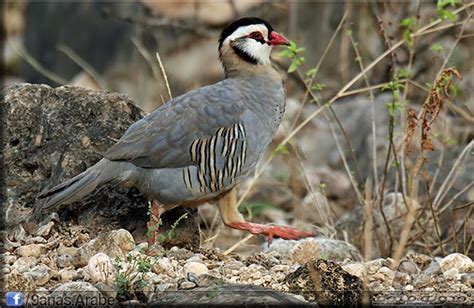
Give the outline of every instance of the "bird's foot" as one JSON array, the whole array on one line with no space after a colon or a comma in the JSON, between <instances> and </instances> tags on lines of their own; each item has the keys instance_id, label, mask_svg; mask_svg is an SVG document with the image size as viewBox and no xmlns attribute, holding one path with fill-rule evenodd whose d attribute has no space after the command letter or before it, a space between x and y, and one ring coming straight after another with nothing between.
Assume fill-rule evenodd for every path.
<instances>
[{"instance_id":1,"label":"bird's foot","mask_svg":"<svg viewBox=\"0 0 474 308\"><path fill-rule=\"evenodd\" d=\"M236 222L227 224L229 227L241 230L245 230L253 234L260 234L268 236L268 244L270 245L274 237L281 238L287 240L297 240L302 238L311 237L315 236L314 232L300 231L294 228L283 226L277 226L260 224L248 222Z\"/></svg>"}]
</instances>

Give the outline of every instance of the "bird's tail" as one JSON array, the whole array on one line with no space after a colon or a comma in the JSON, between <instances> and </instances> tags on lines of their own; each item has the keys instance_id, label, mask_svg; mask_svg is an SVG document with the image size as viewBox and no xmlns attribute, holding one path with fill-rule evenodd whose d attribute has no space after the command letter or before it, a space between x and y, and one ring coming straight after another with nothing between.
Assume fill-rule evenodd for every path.
<instances>
[{"instance_id":1,"label":"bird's tail","mask_svg":"<svg viewBox=\"0 0 474 308\"><path fill-rule=\"evenodd\" d=\"M103 159L82 173L71 179L59 185L54 187L38 196L38 199L43 199L47 198L46 202L41 206L40 210L43 211L50 209L62 204L67 204L78 201L93 191L98 185L120 178L121 172L120 168L115 168L109 164L115 164L107 159Z\"/></svg>"}]
</instances>

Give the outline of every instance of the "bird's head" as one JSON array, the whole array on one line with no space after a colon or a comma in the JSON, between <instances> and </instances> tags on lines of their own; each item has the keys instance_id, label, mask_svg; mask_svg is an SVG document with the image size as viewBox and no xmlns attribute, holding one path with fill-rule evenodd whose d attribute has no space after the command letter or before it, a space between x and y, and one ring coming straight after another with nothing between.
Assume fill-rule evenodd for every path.
<instances>
[{"instance_id":1,"label":"bird's head","mask_svg":"<svg viewBox=\"0 0 474 308\"><path fill-rule=\"evenodd\" d=\"M237 20L225 27L221 34L219 41L219 53L220 59L225 69L226 63L225 56L230 57L236 56L248 63L256 65L270 65L270 54L274 46L281 45L289 45L289 41L285 37L273 30L272 26L264 20L254 17L249 17Z\"/></svg>"}]
</instances>

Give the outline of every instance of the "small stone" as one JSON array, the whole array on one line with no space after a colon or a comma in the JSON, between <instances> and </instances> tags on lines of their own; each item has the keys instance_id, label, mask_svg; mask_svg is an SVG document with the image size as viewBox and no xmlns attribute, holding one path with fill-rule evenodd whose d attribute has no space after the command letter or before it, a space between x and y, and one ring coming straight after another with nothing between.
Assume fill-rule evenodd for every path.
<instances>
[{"instance_id":1,"label":"small stone","mask_svg":"<svg viewBox=\"0 0 474 308\"><path fill-rule=\"evenodd\" d=\"M277 265L273 266L270 270L273 272L283 272L288 273L290 268L288 265L282 264Z\"/></svg>"},{"instance_id":2,"label":"small stone","mask_svg":"<svg viewBox=\"0 0 474 308\"><path fill-rule=\"evenodd\" d=\"M198 277L194 279L194 281L198 287L206 287L222 283L222 279L219 277L218 276L205 273L198 276Z\"/></svg>"},{"instance_id":3,"label":"small stone","mask_svg":"<svg viewBox=\"0 0 474 308\"><path fill-rule=\"evenodd\" d=\"M11 268L8 266L3 266L2 269L2 274L9 274L11 272Z\"/></svg>"},{"instance_id":4,"label":"small stone","mask_svg":"<svg viewBox=\"0 0 474 308\"><path fill-rule=\"evenodd\" d=\"M155 243L148 248L147 255L154 257L158 256L160 257L164 255L165 253L165 249L160 244L156 243Z\"/></svg>"},{"instance_id":5,"label":"small stone","mask_svg":"<svg viewBox=\"0 0 474 308\"><path fill-rule=\"evenodd\" d=\"M99 283L112 284L115 280L116 272L114 267L110 259L106 254L102 253L98 253L91 258L88 263L88 268L90 275L92 283Z\"/></svg>"},{"instance_id":6,"label":"small stone","mask_svg":"<svg viewBox=\"0 0 474 308\"><path fill-rule=\"evenodd\" d=\"M414 289L413 285L407 285L403 288L404 290L405 291L413 291Z\"/></svg>"},{"instance_id":7,"label":"small stone","mask_svg":"<svg viewBox=\"0 0 474 308\"><path fill-rule=\"evenodd\" d=\"M36 232L36 235L42 237L46 237L50 234L51 230L55 223L52 221L51 221L46 224L41 226L40 226Z\"/></svg>"},{"instance_id":8,"label":"small stone","mask_svg":"<svg viewBox=\"0 0 474 308\"><path fill-rule=\"evenodd\" d=\"M34 267L37 263L38 261L36 258L32 257L21 257L17 259L12 266L12 269L14 269L21 273L29 270Z\"/></svg>"},{"instance_id":9,"label":"small stone","mask_svg":"<svg viewBox=\"0 0 474 308\"><path fill-rule=\"evenodd\" d=\"M197 286L196 285L194 282L187 281L185 281L181 283L180 286L181 289L191 289Z\"/></svg>"},{"instance_id":10,"label":"small stone","mask_svg":"<svg viewBox=\"0 0 474 308\"><path fill-rule=\"evenodd\" d=\"M164 283L156 285L155 290L156 292L173 291L177 291L178 289L178 285L175 283Z\"/></svg>"},{"instance_id":11,"label":"small stone","mask_svg":"<svg viewBox=\"0 0 474 308\"><path fill-rule=\"evenodd\" d=\"M124 229L118 229L120 230L115 230L110 232L108 237L117 244L120 249L125 253L126 253L132 250L135 246L135 242L133 237L130 233L130 232Z\"/></svg>"},{"instance_id":12,"label":"small stone","mask_svg":"<svg viewBox=\"0 0 474 308\"><path fill-rule=\"evenodd\" d=\"M345 271L352 275L359 277L362 281L366 281L367 275L367 270L365 265L359 262L355 263L352 263L344 265L342 267Z\"/></svg>"},{"instance_id":13,"label":"small stone","mask_svg":"<svg viewBox=\"0 0 474 308\"><path fill-rule=\"evenodd\" d=\"M189 262L184 265L184 271L187 276L189 274L187 273L192 273L196 275L197 276L204 274L208 272L208 269L205 264L204 264L200 262Z\"/></svg>"},{"instance_id":14,"label":"small stone","mask_svg":"<svg viewBox=\"0 0 474 308\"><path fill-rule=\"evenodd\" d=\"M192 257L193 255L193 253L192 252L188 250L183 248L179 248L175 246L174 246L166 253L167 257L176 259L177 260L185 260ZM173 248L177 248L175 249L173 251Z\"/></svg>"},{"instance_id":15,"label":"small stone","mask_svg":"<svg viewBox=\"0 0 474 308\"><path fill-rule=\"evenodd\" d=\"M143 252L147 250L148 250L148 242L142 242L144 243L140 243L134 248L136 249Z\"/></svg>"},{"instance_id":16,"label":"small stone","mask_svg":"<svg viewBox=\"0 0 474 308\"><path fill-rule=\"evenodd\" d=\"M299 243L292 248L291 253L291 257L292 261L297 263L301 265L304 264L312 259L318 259L321 257L320 253L320 249L319 245L315 242L311 240L304 240Z\"/></svg>"},{"instance_id":17,"label":"small stone","mask_svg":"<svg viewBox=\"0 0 474 308\"><path fill-rule=\"evenodd\" d=\"M14 255L4 255L2 258L3 262L8 265L12 265L17 259L18 258Z\"/></svg>"},{"instance_id":18,"label":"small stone","mask_svg":"<svg viewBox=\"0 0 474 308\"><path fill-rule=\"evenodd\" d=\"M25 242L27 245L30 244L44 244L48 243L46 239L40 236L34 236L36 237L28 238L27 238Z\"/></svg>"},{"instance_id":19,"label":"small stone","mask_svg":"<svg viewBox=\"0 0 474 308\"><path fill-rule=\"evenodd\" d=\"M25 273L25 277L30 278L31 278L34 283L38 286L40 286L44 285L51 279L52 275L52 270L48 267L45 265L41 264L41 265L36 266L29 271Z\"/></svg>"},{"instance_id":20,"label":"small stone","mask_svg":"<svg viewBox=\"0 0 474 308\"><path fill-rule=\"evenodd\" d=\"M13 233L13 238L16 242L20 242L24 241L26 236L26 232L24 229L22 225L18 225L14 228Z\"/></svg>"},{"instance_id":21,"label":"small stone","mask_svg":"<svg viewBox=\"0 0 474 308\"><path fill-rule=\"evenodd\" d=\"M46 253L46 246L42 244L29 244L31 245L27 245L19 247L15 252L18 255L25 257L32 256L34 257L38 257Z\"/></svg>"},{"instance_id":22,"label":"small stone","mask_svg":"<svg viewBox=\"0 0 474 308\"><path fill-rule=\"evenodd\" d=\"M161 257L163 258L159 258L156 262L152 264L152 271L157 274L167 273L173 270L173 268L170 261L167 257Z\"/></svg>"},{"instance_id":23,"label":"small stone","mask_svg":"<svg viewBox=\"0 0 474 308\"><path fill-rule=\"evenodd\" d=\"M59 255L56 259L56 264L58 268L62 268L71 267L73 266L73 257L69 255L65 254L63 255Z\"/></svg>"},{"instance_id":24,"label":"small stone","mask_svg":"<svg viewBox=\"0 0 474 308\"><path fill-rule=\"evenodd\" d=\"M62 282L66 282L71 281L78 277L78 275L76 271L67 269L61 269L59 272L60 279Z\"/></svg>"},{"instance_id":25,"label":"small stone","mask_svg":"<svg viewBox=\"0 0 474 308\"><path fill-rule=\"evenodd\" d=\"M401 261L397 269L398 272L414 275L419 273L419 270L415 262L409 259Z\"/></svg>"},{"instance_id":26,"label":"small stone","mask_svg":"<svg viewBox=\"0 0 474 308\"><path fill-rule=\"evenodd\" d=\"M452 268L448 270L443 273L443 274L446 278L455 279L456 277L459 273L458 269L456 268Z\"/></svg>"},{"instance_id":27,"label":"small stone","mask_svg":"<svg viewBox=\"0 0 474 308\"><path fill-rule=\"evenodd\" d=\"M470 274L465 274L461 275L461 279L460 279L463 284L467 286L472 287L474 284L474 273L468 273Z\"/></svg>"},{"instance_id":28,"label":"small stone","mask_svg":"<svg viewBox=\"0 0 474 308\"><path fill-rule=\"evenodd\" d=\"M380 258L381 259L370 260L372 261L365 262L365 266L369 275L372 275L378 272L378 271L384 264L385 260Z\"/></svg>"},{"instance_id":29,"label":"small stone","mask_svg":"<svg viewBox=\"0 0 474 308\"><path fill-rule=\"evenodd\" d=\"M264 280L260 278L261 279L257 279L253 281L252 280L252 284L260 286L264 284L265 282Z\"/></svg>"},{"instance_id":30,"label":"small stone","mask_svg":"<svg viewBox=\"0 0 474 308\"><path fill-rule=\"evenodd\" d=\"M440 261L440 265L442 269L444 272L452 268L456 268L459 269L472 264L472 260L469 257L459 253L453 253L445 257Z\"/></svg>"},{"instance_id":31,"label":"small stone","mask_svg":"<svg viewBox=\"0 0 474 308\"><path fill-rule=\"evenodd\" d=\"M423 290L427 292L432 292L436 290L432 287L427 287L423 289Z\"/></svg>"},{"instance_id":32,"label":"small stone","mask_svg":"<svg viewBox=\"0 0 474 308\"><path fill-rule=\"evenodd\" d=\"M73 257L75 257L77 254L78 248L74 247L70 247L66 246L62 243L60 243L58 248L57 251L58 255L69 255Z\"/></svg>"},{"instance_id":33,"label":"small stone","mask_svg":"<svg viewBox=\"0 0 474 308\"><path fill-rule=\"evenodd\" d=\"M433 260L426 269L424 269L422 273L429 276L433 276L440 275L443 273L442 268L441 268L439 263L435 260Z\"/></svg>"}]
</instances>

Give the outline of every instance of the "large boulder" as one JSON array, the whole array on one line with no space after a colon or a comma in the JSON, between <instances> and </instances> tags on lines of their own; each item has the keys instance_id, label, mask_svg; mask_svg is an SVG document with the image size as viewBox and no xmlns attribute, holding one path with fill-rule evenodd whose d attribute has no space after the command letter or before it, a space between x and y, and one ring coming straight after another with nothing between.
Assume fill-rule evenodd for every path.
<instances>
[{"instance_id":1,"label":"large boulder","mask_svg":"<svg viewBox=\"0 0 474 308\"><path fill-rule=\"evenodd\" d=\"M33 209L38 208L43 200L36 200L36 196L41 192L78 174L97 162L108 148L115 143L132 123L140 119L144 114L127 95L67 86L54 88L44 85L18 84L5 87L2 92L2 109L5 130L3 159L5 164L6 190L5 222L9 227L32 220ZM72 222L84 226L94 235L103 230L124 228L137 235L136 239L144 239L148 205L148 201L136 188L125 188L109 184L98 188L92 193L81 201L54 209L58 212L62 221ZM196 223L178 224L177 237L181 234L186 237L186 228L179 229L181 225L192 229L191 234L198 234ZM178 209L178 213L168 213L174 217L193 210ZM163 219L166 225L173 224L164 215ZM196 215L188 215L188 220L192 221ZM41 213L36 212L36 218L41 218ZM194 243L199 242L192 236Z\"/></svg>"}]
</instances>

